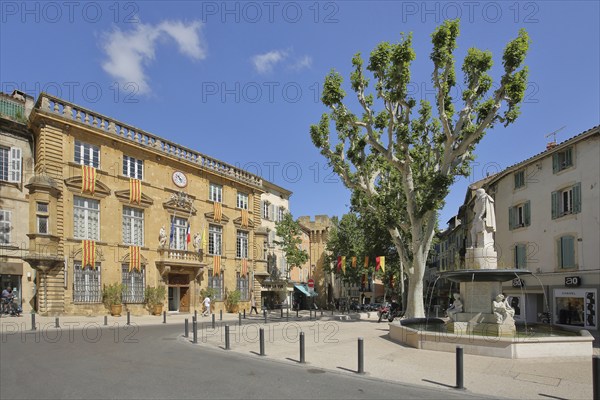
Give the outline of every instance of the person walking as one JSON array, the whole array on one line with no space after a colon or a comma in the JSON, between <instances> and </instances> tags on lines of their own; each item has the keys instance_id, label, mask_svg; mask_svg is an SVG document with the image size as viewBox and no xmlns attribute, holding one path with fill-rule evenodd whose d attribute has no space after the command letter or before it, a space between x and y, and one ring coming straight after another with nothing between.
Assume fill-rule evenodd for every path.
<instances>
[{"instance_id":1,"label":"person walking","mask_svg":"<svg viewBox=\"0 0 600 400\"><path fill-rule=\"evenodd\" d=\"M256 305L256 301L253 293L251 293L251 306L250 315L252 315L252 311L256 312L257 316L258 314L258 313Z\"/></svg>"},{"instance_id":2,"label":"person walking","mask_svg":"<svg viewBox=\"0 0 600 400\"><path fill-rule=\"evenodd\" d=\"M211 314L211 308L210 310L211 305L211 301L210 296L207 295L203 301L203 302L205 309L203 313L202 312L202 316L210 316Z\"/></svg>"}]
</instances>

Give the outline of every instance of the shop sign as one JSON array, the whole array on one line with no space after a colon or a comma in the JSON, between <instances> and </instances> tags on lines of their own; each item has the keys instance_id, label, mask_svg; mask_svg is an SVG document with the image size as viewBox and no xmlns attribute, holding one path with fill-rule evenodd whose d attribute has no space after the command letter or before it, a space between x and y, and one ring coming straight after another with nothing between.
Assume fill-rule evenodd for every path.
<instances>
[{"instance_id":1,"label":"shop sign","mask_svg":"<svg viewBox=\"0 0 600 400\"><path fill-rule=\"evenodd\" d=\"M572 276L568 277L565 277L565 286L568 287L579 287L581 284L581 278L578 276Z\"/></svg>"},{"instance_id":2,"label":"shop sign","mask_svg":"<svg viewBox=\"0 0 600 400\"><path fill-rule=\"evenodd\" d=\"M521 279L520 278L516 278L512 280L512 287L523 287L525 286L525 282Z\"/></svg>"}]
</instances>

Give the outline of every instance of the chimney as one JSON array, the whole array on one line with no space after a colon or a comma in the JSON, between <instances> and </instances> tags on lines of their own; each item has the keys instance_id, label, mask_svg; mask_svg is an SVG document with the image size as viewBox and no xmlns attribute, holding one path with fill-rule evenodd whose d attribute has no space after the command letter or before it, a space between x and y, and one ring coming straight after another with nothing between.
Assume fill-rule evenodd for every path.
<instances>
[{"instance_id":1,"label":"chimney","mask_svg":"<svg viewBox=\"0 0 600 400\"><path fill-rule=\"evenodd\" d=\"M556 142L548 142L546 146L546 150L550 150L557 146Z\"/></svg>"}]
</instances>

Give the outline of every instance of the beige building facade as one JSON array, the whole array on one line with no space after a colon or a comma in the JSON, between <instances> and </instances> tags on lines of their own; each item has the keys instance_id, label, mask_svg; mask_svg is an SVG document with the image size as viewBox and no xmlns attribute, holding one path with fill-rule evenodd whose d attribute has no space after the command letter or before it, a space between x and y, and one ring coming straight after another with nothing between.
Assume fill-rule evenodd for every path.
<instances>
[{"instance_id":1,"label":"beige building facade","mask_svg":"<svg viewBox=\"0 0 600 400\"><path fill-rule=\"evenodd\" d=\"M35 174L27 184L30 218L43 209L48 219L48 232L38 233L32 217L29 222L29 253L23 258L37 271L38 311L45 314L82 314L95 315L108 312L102 303L102 289L106 284L123 283L126 287L123 293L124 307L134 315L147 313L144 302L145 287L165 286L168 295L164 298L164 310L186 312L202 308L203 290L214 289L213 311L225 310L226 293L238 289L242 294L241 307L249 309L251 288L260 288L267 274L264 250L267 237L260 228L262 218L261 197L265 190L263 180L257 176L129 125L46 94L41 94L28 122L34 134L36 159Z\"/></svg>"}]
</instances>

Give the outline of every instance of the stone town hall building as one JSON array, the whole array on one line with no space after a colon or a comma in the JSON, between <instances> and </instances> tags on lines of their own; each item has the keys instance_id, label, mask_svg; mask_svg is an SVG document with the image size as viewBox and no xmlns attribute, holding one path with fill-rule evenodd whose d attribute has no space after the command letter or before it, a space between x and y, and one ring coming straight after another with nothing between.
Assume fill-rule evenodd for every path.
<instances>
[{"instance_id":1,"label":"stone town hall building","mask_svg":"<svg viewBox=\"0 0 600 400\"><path fill-rule=\"evenodd\" d=\"M41 94L29 117L29 126L33 133L35 160L35 174L25 185L29 195L29 247L23 258L37 273L37 311L43 314L94 314L106 312L102 302L102 285L119 282L127 285L123 302L134 315L144 313L144 287L164 285L168 288L168 310L188 311L202 306L201 290L208 287L215 288L214 310L224 309L225 292L240 289L243 303L249 301L250 289L255 288L256 296L260 297L261 280L266 274L267 263L262 253L266 236L258 230L261 222L261 195L264 191L262 178L118 121L46 94ZM45 221L41 232L39 218Z\"/></svg>"}]
</instances>

